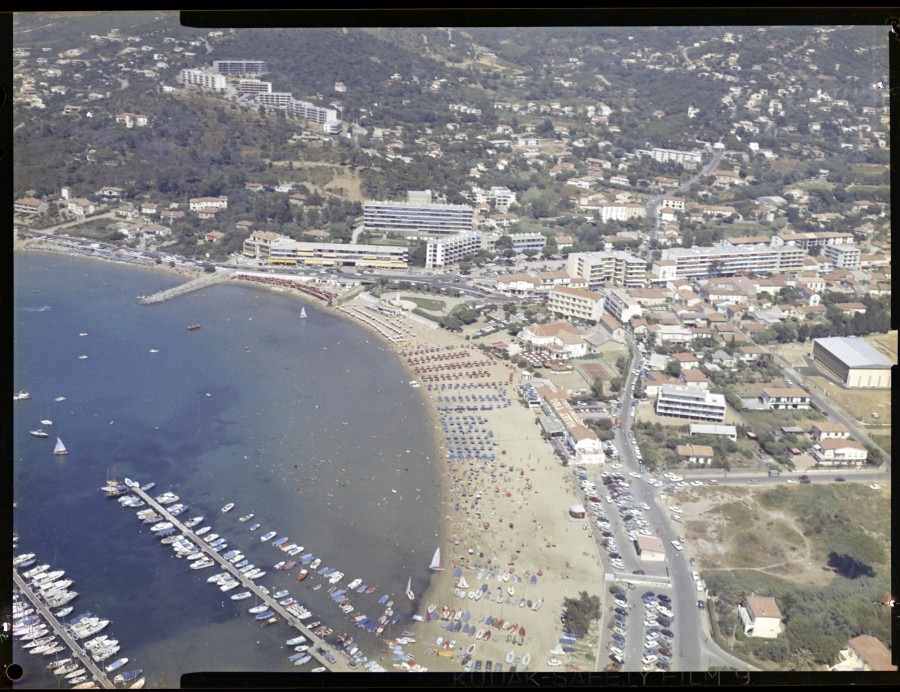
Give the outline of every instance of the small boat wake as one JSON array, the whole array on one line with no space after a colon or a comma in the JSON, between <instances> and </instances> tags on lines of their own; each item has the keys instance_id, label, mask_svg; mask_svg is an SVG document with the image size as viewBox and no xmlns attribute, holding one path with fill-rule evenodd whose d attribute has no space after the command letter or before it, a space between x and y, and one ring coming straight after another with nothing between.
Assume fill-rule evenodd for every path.
<instances>
[{"instance_id":1,"label":"small boat wake","mask_svg":"<svg viewBox=\"0 0 900 692\"><path fill-rule=\"evenodd\" d=\"M27 312L42 312L49 311L52 307L45 305L38 308L34 308L21 306L16 309Z\"/></svg>"}]
</instances>

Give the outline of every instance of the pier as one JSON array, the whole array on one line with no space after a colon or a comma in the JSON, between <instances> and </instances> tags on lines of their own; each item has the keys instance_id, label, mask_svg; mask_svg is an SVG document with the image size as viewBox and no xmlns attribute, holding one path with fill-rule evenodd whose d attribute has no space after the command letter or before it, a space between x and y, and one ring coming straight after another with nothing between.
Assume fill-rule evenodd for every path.
<instances>
[{"instance_id":1,"label":"pier","mask_svg":"<svg viewBox=\"0 0 900 692\"><path fill-rule=\"evenodd\" d=\"M184 284L155 293L148 296L138 296L138 302L143 305L149 305L163 302L190 292L194 291L219 283L226 281L232 276L232 272L228 270L217 270L216 272L204 274L188 281Z\"/></svg>"},{"instance_id":2,"label":"pier","mask_svg":"<svg viewBox=\"0 0 900 692\"><path fill-rule=\"evenodd\" d=\"M336 663L332 664L314 649L321 646L326 651L330 650L330 645L322 638L315 634L275 599L270 595L264 593L254 582L239 571L235 565L226 560L208 544L181 523L176 516L172 515L152 497L146 492L136 486L128 489L141 498L158 514L171 524L209 557L232 575L247 589L294 628L306 637L309 647L307 653L330 671L347 672L354 672L354 669L342 661L340 657L335 657ZM235 603L242 604L242 600Z\"/></svg>"},{"instance_id":3,"label":"pier","mask_svg":"<svg viewBox=\"0 0 900 692\"><path fill-rule=\"evenodd\" d=\"M115 685L111 683L103 669L94 662L87 651L69 633L66 627L55 617L51 611L35 594L15 568L12 573L14 582L25 596L48 623L56 635L61 638L72 653L93 676L94 680L106 689L116 689ZM28 662L23 660L23 664Z\"/></svg>"}]
</instances>

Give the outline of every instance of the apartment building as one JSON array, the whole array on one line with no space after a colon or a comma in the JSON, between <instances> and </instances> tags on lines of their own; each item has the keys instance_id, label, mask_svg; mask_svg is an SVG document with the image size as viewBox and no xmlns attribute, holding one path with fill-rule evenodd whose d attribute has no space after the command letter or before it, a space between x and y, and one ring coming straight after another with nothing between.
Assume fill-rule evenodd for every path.
<instances>
[{"instance_id":1,"label":"apartment building","mask_svg":"<svg viewBox=\"0 0 900 692\"><path fill-rule=\"evenodd\" d=\"M489 245L499 237L497 234L483 233L471 231L465 232L445 237L435 238L427 240L425 269L444 269L457 264L468 255L483 249L488 249Z\"/></svg>"},{"instance_id":2,"label":"apartment building","mask_svg":"<svg viewBox=\"0 0 900 692\"><path fill-rule=\"evenodd\" d=\"M257 104L267 107L283 109L288 109L294 100L291 92L258 92L254 97Z\"/></svg>"},{"instance_id":3,"label":"apartment building","mask_svg":"<svg viewBox=\"0 0 900 692\"><path fill-rule=\"evenodd\" d=\"M238 83L238 92L241 94L251 94L272 93L272 83L263 81L256 79L240 79Z\"/></svg>"},{"instance_id":4,"label":"apartment building","mask_svg":"<svg viewBox=\"0 0 900 692\"><path fill-rule=\"evenodd\" d=\"M547 310L552 314L568 318L577 319L593 322L597 322L603 317L604 311L605 299L603 295L599 293L582 289L572 288L561 286L555 286L548 291Z\"/></svg>"},{"instance_id":5,"label":"apartment building","mask_svg":"<svg viewBox=\"0 0 900 692\"><path fill-rule=\"evenodd\" d=\"M849 244L825 244L822 249L822 254L830 260L835 268L840 269L856 269L860 268L861 258L861 252L858 246Z\"/></svg>"},{"instance_id":6,"label":"apartment building","mask_svg":"<svg viewBox=\"0 0 900 692\"><path fill-rule=\"evenodd\" d=\"M615 288L608 288L604 290L606 310L622 323L627 324L634 317L640 317L643 313L643 307L635 300L634 300L626 290Z\"/></svg>"},{"instance_id":7,"label":"apartment building","mask_svg":"<svg viewBox=\"0 0 900 692\"><path fill-rule=\"evenodd\" d=\"M219 90L224 90L226 87L226 81L224 76L203 70L186 68L181 70L179 77L179 81L185 85L190 85Z\"/></svg>"},{"instance_id":8,"label":"apartment building","mask_svg":"<svg viewBox=\"0 0 900 692\"><path fill-rule=\"evenodd\" d=\"M793 245L805 249L815 246L840 245L855 244L855 237L852 233L832 232L820 232L818 233L806 232L804 233L783 233L773 236L771 240L772 247L776 247L786 245Z\"/></svg>"},{"instance_id":9,"label":"apartment building","mask_svg":"<svg viewBox=\"0 0 900 692\"><path fill-rule=\"evenodd\" d=\"M599 206L598 213L600 220L604 222L611 221L626 221L632 219L644 218L646 215L646 210L644 206L639 204L605 204Z\"/></svg>"},{"instance_id":10,"label":"apartment building","mask_svg":"<svg viewBox=\"0 0 900 692\"><path fill-rule=\"evenodd\" d=\"M259 60L213 60L213 69L221 75L237 75L260 74L268 72L267 62Z\"/></svg>"},{"instance_id":11,"label":"apartment building","mask_svg":"<svg viewBox=\"0 0 900 692\"><path fill-rule=\"evenodd\" d=\"M573 253L568 256L566 270L571 276L585 279L589 286L596 287L602 285L622 286L628 288L639 288L646 285L646 262L641 258L625 251L601 251L597 252Z\"/></svg>"},{"instance_id":12,"label":"apartment building","mask_svg":"<svg viewBox=\"0 0 900 692\"><path fill-rule=\"evenodd\" d=\"M732 275L740 273L763 273L796 272L803 270L803 262L806 252L801 248L791 245L776 247L765 245L745 245L736 247L724 242L713 247L671 248L662 251L661 260L675 261L675 267L656 261L652 264L651 274L668 280Z\"/></svg>"},{"instance_id":13,"label":"apartment building","mask_svg":"<svg viewBox=\"0 0 900 692\"><path fill-rule=\"evenodd\" d=\"M681 164L688 168L694 167L702 161L702 153L698 151L689 151L668 149L657 147L653 147L648 151L642 150L638 151L639 154L648 155L656 161L665 162L673 162Z\"/></svg>"},{"instance_id":14,"label":"apartment building","mask_svg":"<svg viewBox=\"0 0 900 692\"><path fill-rule=\"evenodd\" d=\"M364 205L364 227L367 232L408 234L414 237L448 236L473 232L474 208L468 205L440 204L428 204L405 202L377 201L366 201Z\"/></svg>"},{"instance_id":15,"label":"apartment building","mask_svg":"<svg viewBox=\"0 0 900 692\"><path fill-rule=\"evenodd\" d=\"M678 385L662 385L657 395L655 410L658 415L662 415L697 420L707 420L721 423L725 420L726 408L726 402L723 394L714 394L705 389Z\"/></svg>"}]
</instances>

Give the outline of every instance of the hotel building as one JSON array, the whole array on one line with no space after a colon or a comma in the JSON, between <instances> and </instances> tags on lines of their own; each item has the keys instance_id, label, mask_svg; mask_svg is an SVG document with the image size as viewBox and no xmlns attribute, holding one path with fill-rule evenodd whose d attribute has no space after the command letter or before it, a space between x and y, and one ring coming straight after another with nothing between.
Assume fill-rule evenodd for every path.
<instances>
[{"instance_id":1,"label":"hotel building","mask_svg":"<svg viewBox=\"0 0 900 692\"><path fill-rule=\"evenodd\" d=\"M847 244L826 244L822 249L822 254L830 260L836 269L859 269L861 260L861 252L858 246Z\"/></svg>"},{"instance_id":2,"label":"hotel building","mask_svg":"<svg viewBox=\"0 0 900 692\"><path fill-rule=\"evenodd\" d=\"M364 203L364 227L367 232L380 233L401 233L416 237L429 236L449 236L473 231L474 209L468 205L439 204L380 201L370 201Z\"/></svg>"},{"instance_id":3,"label":"hotel building","mask_svg":"<svg viewBox=\"0 0 900 692\"><path fill-rule=\"evenodd\" d=\"M699 388L676 385L662 385L657 396L655 411L658 415L662 415L699 420L708 420L721 423L725 420L726 404L724 395L711 393L707 390Z\"/></svg>"},{"instance_id":4,"label":"hotel building","mask_svg":"<svg viewBox=\"0 0 900 692\"><path fill-rule=\"evenodd\" d=\"M595 287L608 284L630 288L637 288L645 286L646 261L635 255L622 251L599 251L597 252L573 253L568 256L566 270L572 276L586 279L589 286Z\"/></svg>"},{"instance_id":5,"label":"hotel building","mask_svg":"<svg viewBox=\"0 0 900 692\"><path fill-rule=\"evenodd\" d=\"M640 317L643 313L643 308L638 302L634 300L626 290L615 288L610 288L605 290L605 295L606 299L605 306L607 311L623 324L627 324L634 317Z\"/></svg>"},{"instance_id":6,"label":"hotel building","mask_svg":"<svg viewBox=\"0 0 900 692\"><path fill-rule=\"evenodd\" d=\"M605 302L603 294L582 289L558 286L550 289L548 293L547 309L552 314L564 317L596 322L603 318Z\"/></svg>"}]
</instances>

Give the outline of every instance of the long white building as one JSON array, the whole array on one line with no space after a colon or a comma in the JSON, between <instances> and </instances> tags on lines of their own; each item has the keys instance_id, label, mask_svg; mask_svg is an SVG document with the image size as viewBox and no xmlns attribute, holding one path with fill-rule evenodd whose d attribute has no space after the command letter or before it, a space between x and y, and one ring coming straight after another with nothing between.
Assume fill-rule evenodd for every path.
<instances>
[{"instance_id":1,"label":"long white building","mask_svg":"<svg viewBox=\"0 0 900 692\"><path fill-rule=\"evenodd\" d=\"M241 60L217 60L213 61L213 69L221 75L243 75L262 74L268 72L267 61L257 60Z\"/></svg>"},{"instance_id":2,"label":"long white building","mask_svg":"<svg viewBox=\"0 0 900 692\"><path fill-rule=\"evenodd\" d=\"M491 244L496 242L498 234L471 231L446 237L434 238L427 240L425 269L444 269L457 264L466 256L482 249L488 250Z\"/></svg>"},{"instance_id":3,"label":"long white building","mask_svg":"<svg viewBox=\"0 0 900 692\"><path fill-rule=\"evenodd\" d=\"M603 294L582 289L556 286L550 289L548 293L547 309L552 314L564 317L578 319L592 322L596 322L603 318L605 301Z\"/></svg>"},{"instance_id":4,"label":"long white building","mask_svg":"<svg viewBox=\"0 0 900 692\"><path fill-rule=\"evenodd\" d=\"M364 203L364 227L367 232L384 233L399 233L417 237L440 236L449 236L473 231L474 217L474 208L468 205L440 204L423 204L406 202L370 201Z\"/></svg>"},{"instance_id":5,"label":"long white building","mask_svg":"<svg viewBox=\"0 0 900 692\"><path fill-rule=\"evenodd\" d=\"M408 267L408 248L404 246L304 242L273 234L263 233L254 233L243 242L243 255L257 259L262 264L273 266L350 266L386 269L403 269Z\"/></svg>"},{"instance_id":6,"label":"long white building","mask_svg":"<svg viewBox=\"0 0 900 692\"><path fill-rule=\"evenodd\" d=\"M801 271L803 267L803 259L809 255L802 248L792 245L774 247L764 244L755 244L734 246L724 242L717 246L709 247L671 248L663 250L661 254L661 262L654 262L650 273L662 280L670 280L733 275L739 273L771 273Z\"/></svg>"},{"instance_id":7,"label":"long white building","mask_svg":"<svg viewBox=\"0 0 900 692\"><path fill-rule=\"evenodd\" d=\"M197 86L219 90L226 88L226 81L224 76L202 70L185 68L180 71L179 80L182 84Z\"/></svg>"},{"instance_id":8,"label":"long white building","mask_svg":"<svg viewBox=\"0 0 900 692\"><path fill-rule=\"evenodd\" d=\"M655 409L657 414L696 420L707 420L720 423L724 421L726 412L726 402L723 394L714 394L702 388L674 385L662 385L657 396Z\"/></svg>"}]
</instances>

